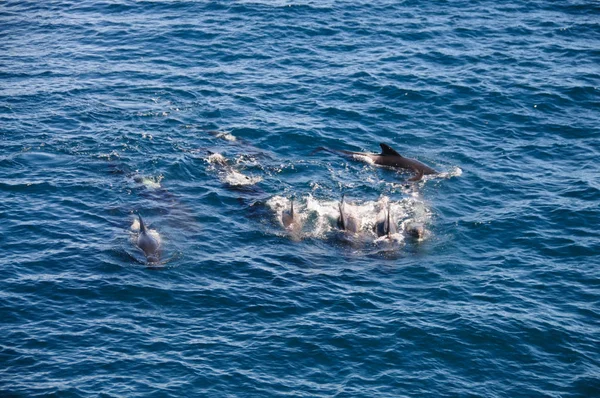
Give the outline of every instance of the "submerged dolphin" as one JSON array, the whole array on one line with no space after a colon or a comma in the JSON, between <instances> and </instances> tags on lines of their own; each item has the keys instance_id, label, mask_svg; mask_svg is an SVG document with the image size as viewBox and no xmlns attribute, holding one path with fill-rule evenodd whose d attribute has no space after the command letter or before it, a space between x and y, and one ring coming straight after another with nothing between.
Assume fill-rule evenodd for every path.
<instances>
[{"instance_id":1,"label":"submerged dolphin","mask_svg":"<svg viewBox=\"0 0 600 398\"><path fill-rule=\"evenodd\" d=\"M360 229L360 222L352 212L346 212L345 205L345 198L342 194L342 198L338 206L340 214L337 221L337 225L339 229L350 232L354 233L358 233Z\"/></svg>"},{"instance_id":2,"label":"submerged dolphin","mask_svg":"<svg viewBox=\"0 0 600 398\"><path fill-rule=\"evenodd\" d=\"M158 262L160 254L158 249L160 245L158 241L154 237L149 234L141 216L138 214L139 221L140 225L140 232L137 239L137 245L144 253L146 257L149 262Z\"/></svg>"},{"instance_id":3,"label":"submerged dolphin","mask_svg":"<svg viewBox=\"0 0 600 398\"><path fill-rule=\"evenodd\" d=\"M415 175L408 180L413 181L417 181L421 179L423 175L437 174L437 171L430 167L414 159L404 157L388 145L383 143L379 143L382 150L381 154L357 152L342 150L333 150L322 147L316 150L325 150L336 154L356 156L362 156L367 158L375 164L377 165L390 167L410 170L415 172Z\"/></svg>"},{"instance_id":4,"label":"submerged dolphin","mask_svg":"<svg viewBox=\"0 0 600 398\"><path fill-rule=\"evenodd\" d=\"M425 228L423 224L424 223L416 222L410 222L405 225L405 233L409 236L418 240L422 240L424 238L425 232Z\"/></svg>"},{"instance_id":5,"label":"submerged dolphin","mask_svg":"<svg viewBox=\"0 0 600 398\"><path fill-rule=\"evenodd\" d=\"M392 217L391 212L390 206L388 203L388 207L383 213L383 217L378 220L374 227L376 233L378 237L386 236L389 237L394 234L397 233L397 229L396 224Z\"/></svg>"}]
</instances>

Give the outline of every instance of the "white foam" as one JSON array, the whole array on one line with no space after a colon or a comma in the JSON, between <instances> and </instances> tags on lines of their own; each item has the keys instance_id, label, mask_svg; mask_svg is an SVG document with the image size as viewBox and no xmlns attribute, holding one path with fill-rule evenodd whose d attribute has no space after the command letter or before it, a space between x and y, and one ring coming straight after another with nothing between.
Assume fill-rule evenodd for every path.
<instances>
[{"instance_id":1,"label":"white foam","mask_svg":"<svg viewBox=\"0 0 600 398\"><path fill-rule=\"evenodd\" d=\"M457 166L455 166L448 171L437 174L438 177L443 178L448 178L459 177L461 176L463 172L461 168Z\"/></svg>"},{"instance_id":2,"label":"white foam","mask_svg":"<svg viewBox=\"0 0 600 398\"><path fill-rule=\"evenodd\" d=\"M228 169L225 173L223 180L226 183L232 186L244 186L257 184L258 182L262 181L262 178L258 176L247 176L240 172L233 169Z\"/></svg>"},{"instance_id":3,"label":"white foam","mask_svg":"<svg viewBox=\"0 0 600 398\"><path fill-rule=\"evenodd\" d=\"M225 165L227 164L227 160L226 159L222 154L218 153L214 153L210 155L209 155L207 159L206 160L208 163L213 164Z\"/></svg>"},{"instance_id":4,"label":"white foam","mask_svg":"<svg viewBox=\"0 0 600 398\"><path fill-rule=\"evenodd\" d=\"M383 236L379 237L374 240L374 243L379 244L388 242L392 242L398 244L402 243L405 239L403 234L399 233L394 233L396 234L392 234L389 236Z\"/></svg>"},{"instance_id":5,"label":"white foam","mask_svg":"<svg viewBox=\"0 0 600 398\"><path fill-rule=\"evenodd\" d=\"M233 142L237 141L237 138L229 132L225 131L221 131L223 132L217 132L215 135L215 137L223 139L228 141Z\"/></svg>"},{"instance_id":6,"label":"white foam","mask_svg":"<svg viewBox=\"0 0 600 398\"><path fill-rule=\"evenodd\" d=\"M391 240L397 242L404 241L403 231L406 221L419 222L424 224L429 221L431 213L425 204L415 197L404 198L399 201L392 201L388 196L382 196L376 201L356 201L346 198L346 211L353 214L360 222L361 228L361 233L373 236L374 241L390 240L390 237L377 238L372 230L378 220L383 216L383 211L389 208L393 219L398 223L398 233L391 236ZM303 233L307 236L322 238L329 232L335 229L339 213L339 200L316 199L310 194L302 199L295 201L295 211L302 215L304 221L304 229ZM273 215L281 226L282 212L290 207L289 199L281 196L274 196L265 203L273 211Z\"/></svg>"},{"instance_id":7,"label":"white foam","mask_svg":"<svg viewBox=\"0 0 600 398\"><path fill-rule=\"evenodd\" d=\"M161 187L160 181L162 180L163 176L159 176L159 177L155 179L156 178L147 177L143 178L142 182L144 186L150 189L157 189Z\"/></svg>"},{"instance_id":8,"label":"white foam","mask_svg":"<svg viewBox=\"0 0 600 398\"><path fill-rule=\"evenodd\" d=\"M463 172L461 168L457 166L450 171L450 177L457 177L461 176Z\"/></svg>"},{"instance_id":9,"label":"white foam","mask_svg":"<svg viewBox=\"0 0 600 398\"><path fill-rule=\"evenodd\" d=\"M164 177L165 176L160 175L156 177L151 176L147 176L135 175L133 178L135 182L142 184L145 188L150 189L157 189L161 188L161 182Z\"/></svg>"}]
</instances>

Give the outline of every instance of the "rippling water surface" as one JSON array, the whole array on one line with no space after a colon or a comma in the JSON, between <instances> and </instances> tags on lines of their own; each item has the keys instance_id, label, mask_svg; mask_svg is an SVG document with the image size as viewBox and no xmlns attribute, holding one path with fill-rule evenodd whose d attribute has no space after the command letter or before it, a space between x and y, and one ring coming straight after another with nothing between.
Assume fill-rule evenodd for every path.
<instances>
[{"instance_id":1,"label":"rippling water surface","mask_svg":"<svg viewBox=\"0 0 600 398\"><path fill-rule=\"evenodd\" d=\"M600 5L591 0L494 2L336 1L3 1L0 5L0 268L0 396L337 396L341 397L438 396L600 396L600 169L597 164L600 154ZM315 149L319 147L377 153L381 141L441 172L411 184L410 175ZM149 264L136 245L139 212L163 244L160 264ZM362 225L359 235L345 234L336 229L340 196ZM378 239L371 229L388 205L400 233ZM293 199L303 227L286 230L279 220ZM416 223L425 229L420 240L406 233Z\"/></svg>"}]
</instances>

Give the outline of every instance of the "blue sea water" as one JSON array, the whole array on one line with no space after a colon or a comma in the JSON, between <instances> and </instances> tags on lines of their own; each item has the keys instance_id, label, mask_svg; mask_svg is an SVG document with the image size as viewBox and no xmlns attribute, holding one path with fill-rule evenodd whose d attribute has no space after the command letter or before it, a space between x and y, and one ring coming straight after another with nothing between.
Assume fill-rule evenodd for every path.
<instances>
[{"instance_id":1,"label":"blue sea water","mask_svg":"<svg viewBox=\"0 0 600 398\"><path fill-rule=\"evenodd\" d=\"M385 397L411 396L554 397L600 397L600 23L600 4L590 0L542 1L289 1L7 1L0 2L0 396L36 396ZM316 150L320 147L378 153L380 141L441 171L412 184L408 174ZM163 249L160 264L149 264L136 246L136 213L142 214ZM336 232L337 204L342 195L363 226L357 236ZM393 239L377 239L370 228L388 204L400 231ZM293 197L304 224L301 230L286 231L279 219ZM425 237L416 240L402 233L411 222L425 226Z\"/></svg>"}]
</instances>

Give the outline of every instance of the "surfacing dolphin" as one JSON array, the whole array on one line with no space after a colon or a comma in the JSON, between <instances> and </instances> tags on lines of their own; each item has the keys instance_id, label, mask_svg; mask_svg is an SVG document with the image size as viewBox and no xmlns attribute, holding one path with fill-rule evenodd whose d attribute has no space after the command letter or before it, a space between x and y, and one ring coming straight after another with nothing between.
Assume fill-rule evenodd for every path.
<instances>
[{"instance_id":1,"label":"surfacing dolphin","mask_svg":"<svg viewBox=\"0 0 600 398\"><path fill-rule=\"evenodd\" d=\"M354 233L358 233L360 229L360 222L355 215L351 212L346 211L345 204L345 195L342 195L342 198L338 206L340 214L337 221L337 225L339 229L350 232Z\"/></svg>"},{"instance_id":2,"label":"surfacing dolphin","mask_svg":"<svg viewBox=\"0 0 600 398\"><path fill-rule=\"evenodd\" d=\"M315 151L323 150L340 155L361 156L368 159L377 165L403 169L414 171L415 175L408 180L411 181L417 181L421 179L423 175L437 174L437 171L430 167L414 159L404 157L388 145L383 143L379 143L382 150L381 154L357 152L342 150L334 150L322 147L319 148Z\"/></svg>"},{"instance_id":3,"label":"surfacing dolphin","mask_svg":"<svg viewBox=\"0 0 600 398\"><path fill-rule=\"evenodd\" d=\"M160 257L159 248L160 245L156 238L155 238L149 234L141 216L142 215L138 215L140 226L140 232L137 239L137 245L144 253L147 259L150 263L154 263L158 262Z\"/></svg>"},{"instance_id":4,"label":"surfacing dolphin","mask_svg":"<svg viewBox=\"0 0 600 398\"><path fill-rule=\"evenodd\" d=\"M389 237L392 235L397 233L397 229L396 224L391 214L391 208L388 203L388 207L383 213L383 217L378 220L374 227L376 233L378 237L386 236Z\"/></svg>"},{"instance_id":5,"label":"surfacing dolphin","mask_svg":"<svg viewBox=\"0 0 600 398\"><path fill-rule=\"evenodd\" d=\"M296 239L300 239L300 235L302 230L303 225L303 221L301 215L294 211L294 200L292 197L290 208L289 210L283 210L281 220L285 229L291 233L292 237Z\"/></svg>"},{"instance_id":6,"label":"surfacing dolphin","mask_svg":"<svg viewBox=\"0 0 600 398\"><path fill-rule=\"evenodd\" d=\"M294 211L294 200L293 198L289 201L291 202L290 209L288 210L284 210L282 213L282 223L285 228L288 228L293 225L293 224L298 222L296 215Z\"/></svg>"}]
</instances>

